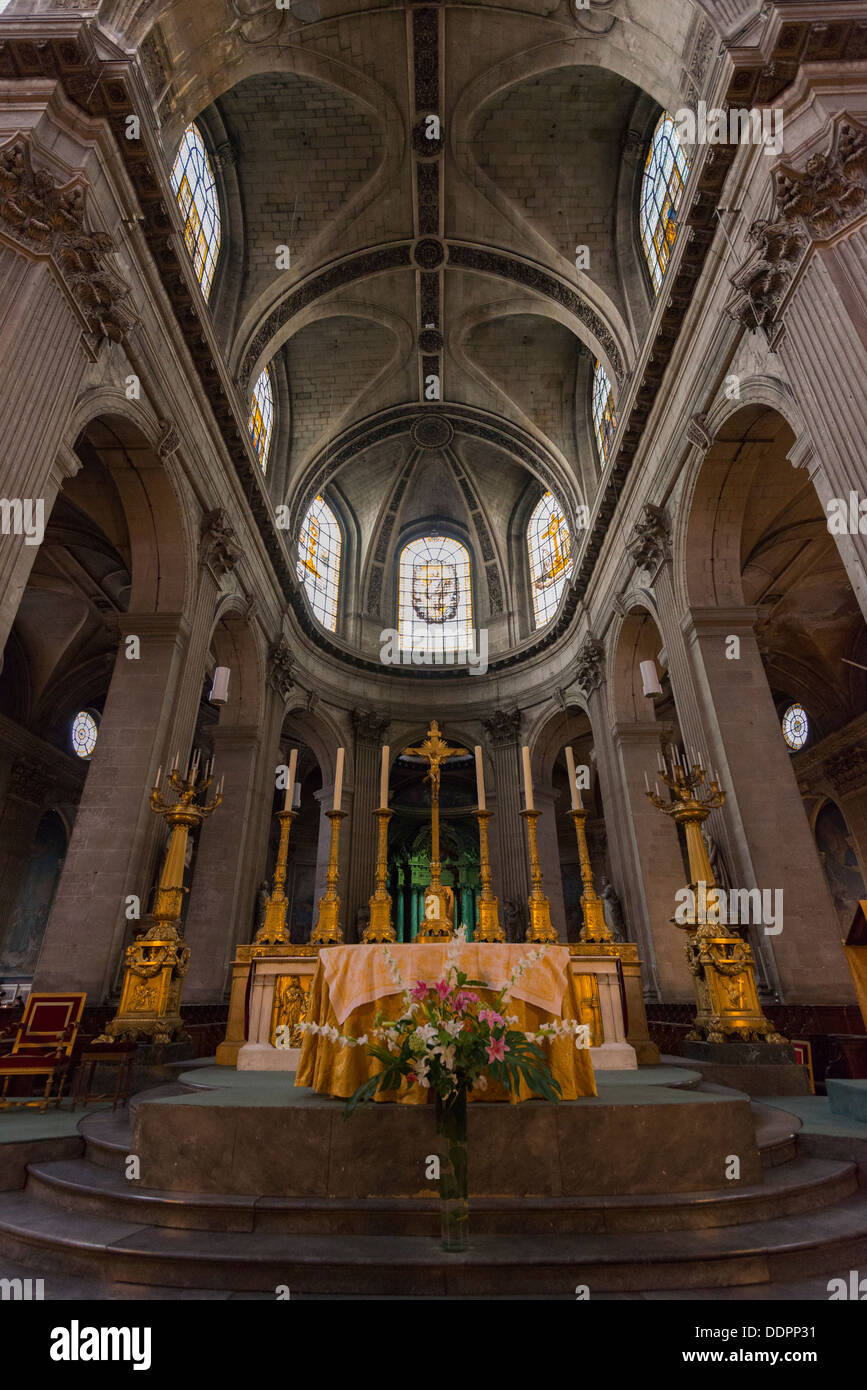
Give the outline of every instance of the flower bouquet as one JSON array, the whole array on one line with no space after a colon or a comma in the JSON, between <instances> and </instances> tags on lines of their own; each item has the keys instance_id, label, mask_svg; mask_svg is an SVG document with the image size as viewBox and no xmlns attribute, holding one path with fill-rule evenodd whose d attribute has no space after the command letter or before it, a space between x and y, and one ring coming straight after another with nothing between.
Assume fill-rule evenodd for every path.
<instances>
[{"instance_id":1,"label":"flower bouquet","mask_svg":"<svg viewBox=\"0 0 867 1390\"><path fill-rule=\"evenodd\" d=\"M366 1081L346 1103L347 1116L379 1091L398 1090L403 1083L416 1083L431 1092L434 1100L437 1131L446 1141L446 1156L441 1159L439 1182L442 1244L447 1251L466 1250L468 1235L467 1092L487 1089L489 1077L517 1094L522 1079L534 1093L549 1101L558 1101L561 1090L539 1043L559 1035L576 1035L576 1046L588 1045L588 1027L564 1019L541 1025L537 1033L524 1033L513 1026L518 1020L506 1013L514 984L531 963L546 954L546 945L524 956L488 1006L477 991L491 989L485 982L470 979L456 966L454 946L447 957L443 978L433 984L420 980L408 988L386 946L386 959L403 996L404 1013L394 1021L378 1014L372 1031L376 1041L341 1036L335 1028L308 1023L301 1026L348 1046L366 1045L368 1053L380 1062L383 1070Z\"/></svg>"}]
</instances>

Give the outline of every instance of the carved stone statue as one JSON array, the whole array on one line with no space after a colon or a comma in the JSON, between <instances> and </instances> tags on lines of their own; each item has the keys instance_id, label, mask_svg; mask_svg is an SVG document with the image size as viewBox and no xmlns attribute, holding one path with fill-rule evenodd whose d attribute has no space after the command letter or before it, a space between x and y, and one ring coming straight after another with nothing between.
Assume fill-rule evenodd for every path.
<instances>
[{"instance_id":1,"label":"carved stone statue","mask_svg":"<svg viewBox=\"0 0 867 1390\"><path fill-rule=\"evenodd\" d=\"M622 942L626 940L625 922L621 903L618 895L613 885L604 874L600 880L600 895L604 903L604 913L606 921L616 941Z\"/></svg>"}]
</instances>

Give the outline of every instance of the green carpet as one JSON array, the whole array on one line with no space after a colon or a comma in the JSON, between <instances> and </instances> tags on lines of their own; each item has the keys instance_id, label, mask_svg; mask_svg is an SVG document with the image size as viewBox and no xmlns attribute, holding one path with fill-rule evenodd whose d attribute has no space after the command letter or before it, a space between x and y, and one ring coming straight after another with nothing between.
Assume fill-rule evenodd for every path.
<instances>
[{"instance_id":1,"label":"green carpet","mask_svg":"<svg viewBox=\"0 0 867 1390\"><path fill-rule=\"evenodd\" d=\"M59 1109L49 1108L44 1114L35 1109L13 1109L0 1111L0 1143L16 1143L39 1139L66 1137L77 1133L79 1123L85 1115L110 1109L110 1103L104 1102L82 1106L72 1113L67 1101Z\"/></svg>"},{"instance_id":2,"label":"green carpet","mask_svg":"<svg viewBox=\"0 0 867 1390\"><path fill-rule=\"evenodd\" d=\"M833 1113L830 1108L830 1102L826 1096L801 1096L761 1097L757 1098L761 1104L778 1107L795 1115L802 1120L802 1132L808 1134L825 1134L867 1140L867 1124Z\"/></svg>"}]
</instances>

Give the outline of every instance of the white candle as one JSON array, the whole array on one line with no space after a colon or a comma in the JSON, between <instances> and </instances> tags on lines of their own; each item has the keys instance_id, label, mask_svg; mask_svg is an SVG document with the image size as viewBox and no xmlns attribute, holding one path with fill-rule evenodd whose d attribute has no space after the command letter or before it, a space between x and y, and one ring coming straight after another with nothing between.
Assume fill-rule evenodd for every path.
<instances>
[{"instance_id":1,"label":"white candle","mask_svg":"<svg viewBox=\"0 0 867 1390\"><path fill-rule=\"evenodd\" d=\"M522 754L525 794L525 809L532 811L535 809L534 805L530 761L530 749L525 745L522 749Z\"/></svg>"},{"instance_id":2,"label":"white candle","mask_svg":"<svg viewBox=\"0 0 867 1390\"><path fill-rule=\"evenodd\" d=\"M572 810L580 809L580 796L578 791L576 773L573 751L568 745L565 749L565 753L570 792Z\"/></svg>"},{"instance_id":3,"label":"white candle","mask_svg":"<svg viewBox=\"0 0 867 1390\"><path fill-rule=\"evenodd\" d=\"M333 810L338 812L341 808L342 788L344 764L344 748L340 747L337 751L334 791Z\"/></svg>"},{"instance_id":4,"label":"white candle","mask_svg":"<svg viewBox=\"0 0 867 1390\"><path fill-rule=\"evenodd\" d=\"M154 787L159 787L161 779L162 771L162 765L160 765L154 784Z\"/></svg>"},{"instance_id":5,"label":"white candle","mask_svg":"<svg viewBox=\"0 0 867 1390\"><path fill-rule=\"evenodd\" d=\"M486 806L484 777L481 746L474 746L475 765L477 788L477 809L480 811L486 811Z\"/></svg>"},{"instance_id":6,"label":"white candle","mask_svg":"<svg viewBox=\"0 0 867 1390\"><path fill-rule=\"evenodd\" d=\"M645 769L644 774L645 788L647 793L649 794L650 790L649 778Z\"/></svg>"},{"instance_id":7,"label":"white candle","mask_svg":"<svg viewBox=\"0 0 867 1390\"><path fill-rule=\"evenodd\" d=\"M380 808L388 808L389 761L390 750L389 746L382 746L381 770L380 787Z\"/></svg>"},{"instance_id":8,"label":"white candle","mask_svg":"<svg viewBox=\"0 0 867 1390\"><path fill-rule=\"evenodd\" d=\"M655 780L654 784L654 788L655 794L658 799L662 799L660 789L658 784Z\"/></svg>"},{"instance_id":9,"label":"white candle","mask_svg":"<svg viewBox=\"0 0 867 1390\"><path fill-rule=\"evenodd\" d=\"M293 787L292 804L292 809L297 811L300 807L301 797L301 783L295 783Z\"/></svg>"},{"instance_id":10,"label":"white candle","mask_svg":"<svg viewBox=\"0 0 867 1390\"><path fill-rule=\"evenodd\" d=\"M217 796L219 797L222 795L224 782L224 775L223 775L217 788Z\"/></svg>"},{"instance_id":11,"label":"white candle","mask_svg":"<svg viewBox=\"0 0 867 1390\"><path fill-rule=\"evenodd\" d=\"M660 750L658 753L658 769L661 773L665 774L666 770L666 766L664 758Z\"/></svg>"},{"instance_id":12,"label":"white candle","mask_svg":"<svg viewBox=\"0 0 867 1390\"><path fill-rule=\"evenodd\" d=\"M290 749L287 780L284 798L284 811L292 809L292 800L298 754L297 748Z\"/></svg>"},{"instance_id":13,"label":"white candle","mask_svg":"<svg viewBox=\"0 0 867 1390\"><path fill-rule=\"evenodd\" d=\"M176 753L171 767L171 771L174 772L177 770L179 763L179 751Z\"/></svg>"}]
</instances>

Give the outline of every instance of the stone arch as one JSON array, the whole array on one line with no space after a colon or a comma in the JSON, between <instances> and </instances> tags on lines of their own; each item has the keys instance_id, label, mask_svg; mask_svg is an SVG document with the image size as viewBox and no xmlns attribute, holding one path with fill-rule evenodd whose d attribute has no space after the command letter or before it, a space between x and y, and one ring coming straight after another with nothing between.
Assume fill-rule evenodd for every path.
<instances>
[{"instance_id":1,"label":"stone arch","mask_svg":"<svg viewBox=\"0 0 867 1390\"><path fill-rule=\"evenodd\" d=\"M210 645L216 665L230 668L229 699L220 711L220 726L258 726L264 720L265 691L265 657L264 644L257 626L250 618L246 601L238 595L232 595L223 600L218 607L212 627Z\"/></svg>"},{"instance_id":2,"label":"stone arch","mask_svg":"<svg viewBox=\"0 0 867 1390\"><path fill-rule=\"evenodd\" d=\"M645 602L641 604L634 604L622 618L610 644L609 669L609 686L612 717L615 721L644 722L655 718L653 700L644 696L640 668L641 661L653 660L659 669L658 657L664 643L657 616Z\"/></svg>"},{"instance_id":3,"label":"stone arch","mask_svg":"<svg viewBox=\"0 0 867 1390\"><path fill-rule=\"evenodd\" d=\"M176 463L168 453L162 458L159 450L165 449L167 426L155 428L151 418L138 402L126 401L119 390L91 394L78 403L67 435L79 448L84 441L93 448L111 475L119 494L130 534L132 583L129 608L134 612L182 612L191 604L191 577L195 571L194 523L184 502Z\"/></svg>"}]
</instances>

